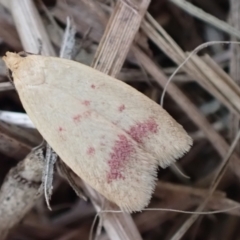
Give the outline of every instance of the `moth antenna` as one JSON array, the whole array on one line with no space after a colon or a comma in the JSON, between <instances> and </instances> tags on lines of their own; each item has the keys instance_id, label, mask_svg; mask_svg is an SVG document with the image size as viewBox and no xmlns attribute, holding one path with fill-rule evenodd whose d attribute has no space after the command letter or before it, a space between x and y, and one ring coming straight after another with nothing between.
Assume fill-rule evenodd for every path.
<instances>
[{"instance_id":1,"label":"moth antenna","mask_svg":"<svg viewBox=\"0 0 240 240\"><path fill-rule=\"evenodd\" d=\"M176 69L172 74L168 80L165 85L161 96L160 104L163 108L163 103L167 88L169 84L180 69L189 61L192 56L196 54L201 50L209 46L210 46L218 44L240 44L240 42L236 41L210 41L205 43L204 43L195 48L188 56Z\"/></svg>"}]
</instances>

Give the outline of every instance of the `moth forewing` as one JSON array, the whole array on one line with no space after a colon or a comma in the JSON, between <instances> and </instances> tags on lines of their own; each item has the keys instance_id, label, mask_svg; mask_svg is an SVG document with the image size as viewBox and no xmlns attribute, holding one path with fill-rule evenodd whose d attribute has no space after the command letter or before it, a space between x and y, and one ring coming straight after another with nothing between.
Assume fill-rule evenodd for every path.
<instances>
[{"instance_id":1,"label":"moth forewing","mask_svg":"<svg viewBox=\"0 0 240 240\"><path fill-rule=\"evenodd\" d=\"M121 208L130 212L142 210L149 202L154 187L157 169L158 165L166 167L189 150L192 143L191 139L182 127L163 109L157 104L133 88L122 82L84 65L73 61L57 58L34 55L23 57L13 53L8 53L4 60L8 67L13 73L14 82L25 110L41 134L63 160L76 174L111 201L115 202Z\"/></svg>"}]
</instances>

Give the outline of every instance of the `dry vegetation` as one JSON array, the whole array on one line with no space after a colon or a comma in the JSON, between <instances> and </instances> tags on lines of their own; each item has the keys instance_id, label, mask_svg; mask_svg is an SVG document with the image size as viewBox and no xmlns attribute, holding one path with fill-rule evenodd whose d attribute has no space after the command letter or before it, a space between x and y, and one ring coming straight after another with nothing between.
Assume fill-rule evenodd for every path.
<instances>
[{"instance_id":1,"label":"dry vegetation","mask_svg":"<svg viewBox=\"0 0 240 240\"><path fill-rule=\"evenodd\" d=\"M194 0L190 3L183 0L52 0L41 1L21 0L0 0L0 44L1 57L8 51L23 51L37 53L42 45L42 54L74 59L124 81L145 94L154 101L160 103L161 95L168 78L197 45L210 41L238 41L240 37L240 0ZM94 228L94 234L98 240L132 240L149 239L230 240L239 239L240 209L240 167L239 146L237 141L233 144L239 130L240 104L240 76L239 72L240 50L238 45L220 44L209 46L192 57L174 77L168 87L163 106L188 132L194 140L194 144L190 152L176 163L178 168L191 178L184 178L174 166L164 170L159 169L159 180L149 208L175 209L189 211L219 211L234 208L222 214L195 215L164 211L145 211L131 215L124 213L102 213ZM0 60L0 178L2 186L0 190L0 239L19 240L71 240L88 239L96 212L102 209L118 209L111 204L103 201L101 196L79 180L88 201L79 198L66 180L57 171L54 176L53 191L51 202L52 211L48 211L40 184L42 177L43 162L38 157L38 149L31 150L41 143L41 137L31 124L26 116L18 113L25 113L16 93L8 79L5 65Z\"/></svg>"}]
</instances>

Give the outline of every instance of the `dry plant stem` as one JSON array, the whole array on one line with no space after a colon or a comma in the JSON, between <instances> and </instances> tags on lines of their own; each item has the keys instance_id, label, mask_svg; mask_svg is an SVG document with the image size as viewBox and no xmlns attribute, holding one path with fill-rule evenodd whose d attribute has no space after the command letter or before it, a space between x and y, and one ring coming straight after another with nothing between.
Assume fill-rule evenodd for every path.
<instances>
[{"instance_id":1,"label":"dry plant stem","mask_svg":"<svg viewBox=\"0 0 240 240\"><path fill-rule=\"evenodd\" d=\"M106 30L102 38L100 43L92 66L97 69L112 76L116 76L116 75L121 69L129 50L136 33L140 26L143 17L150 2L150 0L143 0L139 1L133 0L118 0L107 25ZM114 44L111 43L114 42Z\"/></svg>"},{"instance_id":2,"label":"dry plant stem","mask_svg":"<svg viewBox=\"0 0 240 240\"><path fill-rule=\"evenodd\" d=\"M35 202L42 194L42 190L39 188L41 183L42 175L43 164L44 162L41 148L37 148L32 150L23 161L20 162L17 166L10 170L1 188L0 195L0 230L1 240L5 239L10 229L16 225L23 217L33 206Z\"/></svg>"},{"instance_id":3,"label":"dry plant stem","mask_svg":"<svg viewBox=\"0 0 240 240\"><path fill-rule=\"evenodd\" d=\"M238 132L234 140L234 141L230 147L229 150L226 155L213 180L208 194L203 202L196 210L196 212L200 212L203 211L206 205L212 196L224 174L228 165L230 161L231 160L229 160L239 140L240 136L240 131L238 131ZM171 239L172 240L176 240L181 239L181 238L187 231L191 226L197 219L200 216L198 215L192 215L180 228L174 235Z\"/></svg>"},{"instance_id":4,"label":"dry plant stem","mask_svg":"<svg viewBox=\"0 0 240 240\"><path fill-rule=\"evenodd\" d=\"M240 39L240 31L225 22L220 20L213 16L205 12L201 9L188 2L184 0L170 0L171 2L175 4L183 10L187 12L193 16L207 23L208 24L210 24L215 27L227 33Z\"/></svg>"},{"instance_id":5,"label":"dry plant stem","mask_svg":"<svg viewBox=\"0 0 240 240\"><path fill-rule=\"evenodd\" d=\"M49 55L54 56L55 54L52 46L40 18L40 16L35 7L32 0L22 0L20 5L19 0L11 0L10 3L11 12L19 34L22 43L25 51L32 53L38 53L40 48L40 41L45 44L42 44L42 49L41 53L44 55Z\"/></svg>"}]
</instances>

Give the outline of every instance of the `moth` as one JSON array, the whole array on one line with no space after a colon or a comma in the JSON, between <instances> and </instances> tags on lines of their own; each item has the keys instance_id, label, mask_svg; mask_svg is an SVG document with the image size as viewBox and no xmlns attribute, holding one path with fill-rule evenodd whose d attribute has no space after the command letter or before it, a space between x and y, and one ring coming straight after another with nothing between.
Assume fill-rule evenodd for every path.
<instances>
[{"instance_id":1,"label":"moth","mask_svg":"<svg viewBox=\"0 0 240 240\"><path fill-rule=\"evenodd\" d=\"M109 200L117 204L122 210L130 212L140 211L149 204L156 183L158 166L165 168L189 151L193 141L180 124L179 124L162 108L143 94L123 82L77 62L54 57L26 54L25 55L8 52L3 59L12 73L14 84L24 108L32 121L42 136L46 140L68 167L72 169L77 175Z\"/></svg>"}]
</instances>

